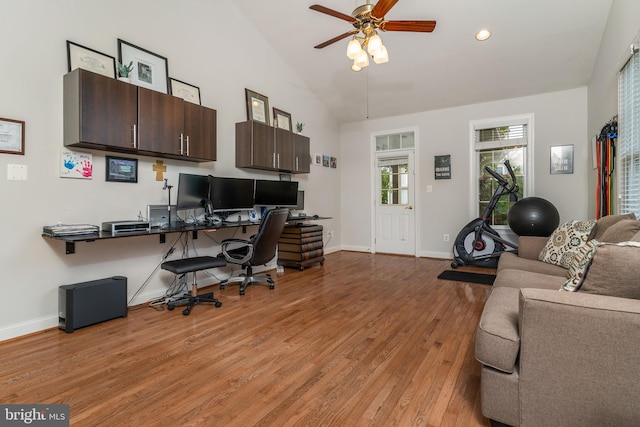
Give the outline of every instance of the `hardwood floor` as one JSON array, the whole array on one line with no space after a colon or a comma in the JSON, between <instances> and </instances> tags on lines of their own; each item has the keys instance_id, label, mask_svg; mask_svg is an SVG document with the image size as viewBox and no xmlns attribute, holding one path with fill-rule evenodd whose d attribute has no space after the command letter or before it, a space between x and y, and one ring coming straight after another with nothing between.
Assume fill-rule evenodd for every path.
<instances>
[{"instance_id":1,"label":"hardwood floor","mask_svg":"<svg viewBox=\"0 0 640 427\"><path fill-rule=\"evenodd\" d=\"M327 255L325 265L275 275L276 289L252 284L241 298L235 285L222 290L213 289L223 306L199 305L186 317L179 308L172 312L143 306L132 307L127 318L116 319L67 334L56 329L0 343L0 402L4 404L49 403L69 403L71 426L490 426L480 412L480 364L473 358L475 328L491 286L439 280L435 277L449 266L450 261L376 254L339 252Z\"/></svg>"}]
</instances>

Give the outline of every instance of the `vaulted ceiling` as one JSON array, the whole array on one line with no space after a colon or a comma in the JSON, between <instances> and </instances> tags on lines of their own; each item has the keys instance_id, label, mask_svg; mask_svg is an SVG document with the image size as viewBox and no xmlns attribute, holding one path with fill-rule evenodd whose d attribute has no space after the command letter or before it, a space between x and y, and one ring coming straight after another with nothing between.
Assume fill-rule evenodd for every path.
<instances>
[{"instance_id":1,"label":"vaulted ceiling","mask_svg":"<svg viewBox=\"0 0 640 427\"><path fill-rule=\"evenodd\" d=\"M311 4L319 4L348 15L367 0L232 0L234 4L272 48L298 73L312 92L325 104L340 123L385 117L568 89L588 85L612 0L400 0L384 17L389 20L437 20L437 25L433 33L380 32L391 59L385 64L373 64L359 72L351 71L351 62L345 55L349 37L322 49L313 49L317 45L354 28L348 22L308 9ZM490 28L493 34L486 42L475 41L474 34L482 28Z\"/></svg>"}]
</instances>

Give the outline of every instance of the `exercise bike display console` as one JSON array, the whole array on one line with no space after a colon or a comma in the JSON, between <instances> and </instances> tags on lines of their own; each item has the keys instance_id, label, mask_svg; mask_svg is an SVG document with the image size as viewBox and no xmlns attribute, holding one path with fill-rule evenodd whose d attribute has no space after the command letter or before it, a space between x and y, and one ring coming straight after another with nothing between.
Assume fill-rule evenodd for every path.
<instances>
[{"instance_id":1,"label":"exercise bike display console","mask_svg":"<svg viewBox=\"0 0 640 427\"><path fill-rule=\"evenodd\" d=\"M498 186L494 192L482 216L468 223L459 233L454 242L453 250L454 260L451 264L452 269L464 265L474 265L486 267L496 267L500 255L505 252L517 253L518 249L517 245L502 238L489 224L492 213L501 197L510 194L516 194L519 190L514 172L508 160L504 162L510 176L511 182L487 166L485 170L498 182Z\"/></svg>"}]
</instances>

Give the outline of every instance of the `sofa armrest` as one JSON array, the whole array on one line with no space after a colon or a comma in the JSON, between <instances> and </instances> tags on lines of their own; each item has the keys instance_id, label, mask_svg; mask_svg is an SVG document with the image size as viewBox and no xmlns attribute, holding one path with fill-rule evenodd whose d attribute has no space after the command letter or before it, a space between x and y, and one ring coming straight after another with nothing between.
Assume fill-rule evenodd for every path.
<instances>
[{"instance_id":1,"label":"sofa armrest","mask_svg":"<svg viewBox=\"0 0 640 427\"><path fill-rule=\"evenodd\" d=\"M527 288L521 290L519 303L520 371L519 393L521 426L542 425L582 426L587 425L640 425L640 413L637 400L640 390L640 300L628 299L596 295Z\"/></svg>"},{"instance_id":2,"label":"sofa armrest","mask_svg":"<svg viewBox=\"0 0 640 427\"><path fill-rule=\"evenodd\" d=\"M534 236L520 236L518 240L518 256L524 258L528 259L537 260L540 253L544 247L548 240L548 237Z\"/></svg>"}]
</instances>

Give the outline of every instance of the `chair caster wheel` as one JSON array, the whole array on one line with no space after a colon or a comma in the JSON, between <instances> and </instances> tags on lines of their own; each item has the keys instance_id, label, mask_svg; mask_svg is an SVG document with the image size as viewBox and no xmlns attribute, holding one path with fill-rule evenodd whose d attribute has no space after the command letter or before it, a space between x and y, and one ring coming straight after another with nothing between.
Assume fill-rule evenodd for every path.
<instances>
[{"instance_id":1,"label":"chair caster wheel","mask_svg":"<svg viewBox=\"0 0 640 427\"><path fill-rule=\"evenodd\" d=\"M215 307L221 307L222 305L222 303L218 301L216 302L215 303Z\"/></svg>"},{"instance_id":2,"label":"chair caster wheel","mask_svg":"<svg viewBox=\"0 0 640 427\"><path fill-rule=\"evenodd\" d=\"M169 311L172 311L175 307L175 305L173 304L168 304L167 307Z\"/></svg>"},{"instance_id":3,"label":"chair caster wheel","mask_svg":"<svg viewBox=\"0 0 640 427\"><path fill-rule=\"evenodd\" d=\"M245 291L244 290L240 290L239 293L240 296L245 295Z\"/></svg>"},{"instance_id":4,"label":"chair caster wheel","mask_svg":"<svg viewBox=\"0 0 640 427\"><path fill-rule=\"evenodd\" d=\"M224 290L226 286L224 284L220 284L219 287L220 290Z\"/></svg>"},{"instance_id":5,"label":"chair caster wheel","mask_svg":"<svg viewBox=\"0 0 640 427\"><path fill-rule=\"evenodd\" d=\"M275 285L271 284L270 286L269 284L269 289L273 290L275 287Z\"/></svg>"},{"instance_id":6,"label":"chair caster wheel","mask_svg":"<svg viewBox=\"0 0 640 427\"><path fill-rule=\"evenodd\" d=\"M185 308L187 309L183 310L182 314L185 316L189 315L190 313L190 308Z\"/></svg>"}]
</instances>

